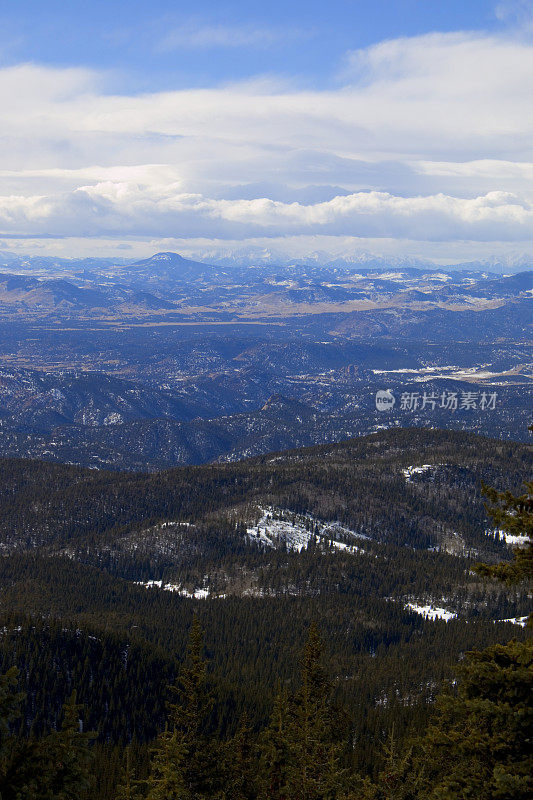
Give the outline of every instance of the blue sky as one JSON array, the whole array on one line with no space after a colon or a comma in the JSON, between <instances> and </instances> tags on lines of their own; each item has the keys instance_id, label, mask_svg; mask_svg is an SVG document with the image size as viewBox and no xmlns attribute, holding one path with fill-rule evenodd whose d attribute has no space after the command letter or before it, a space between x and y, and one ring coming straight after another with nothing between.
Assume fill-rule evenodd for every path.
<instances>
[{"instance_id":1,"label":"blue sky","mask_svg":"<svg viewBox=\"0 0 533 800\"><path fill-rule=\"evenodd\" d=\"M533 4L528 0L387 0L332 0L328 2L116 2L4 2L0 11L0 249L78 255L175 249L201 257L234 251L298 256L314 250L335 255L364 251L421 256L445 262L497 254L533 253L533 43Z\"/></svg>"},{"instance_id":2,"label":"blue sky","mask_svg":"<svg viewBox=\"0 0 533 800\"><path fill-rule=\"evenodd\" d=\"M322 86L336 82L346 52L390 39L438 31L474 30L499 31L514 24L515 14L502 19L495 3L485 0L331 0L249 2L122 2L112 1L73 2L9 0L2 5L2 62L6 65L28 60L56 66L84 66L114 71L110 82L117 88L129 91L212 85L223 81L244 79L252 75L274 72L298 80L300 84Z\"/></svg>"}]
</instances>

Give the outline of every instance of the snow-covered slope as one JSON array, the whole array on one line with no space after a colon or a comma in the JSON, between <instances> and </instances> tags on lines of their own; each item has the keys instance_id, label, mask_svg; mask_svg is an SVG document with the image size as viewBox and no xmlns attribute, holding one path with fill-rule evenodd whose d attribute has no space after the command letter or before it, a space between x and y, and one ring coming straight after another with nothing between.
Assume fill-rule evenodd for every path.
<instances>
[{"instance_id":1,"label":"snow-covered slope","mask_svg":"<svg viewBox=\"0 0 533 800\"><path fill-rule=\"evenodd\" d=\"M280 509L272 508L259 508L260 520L247 528L247 534L250 541L254 541L266 547L275 548L282 547L299 552L313 544L325 550L337 549L352 552L364 552L354 544L354 540L369 539L368 535L345 528L338 522L323 522L308 515L304 516Z\"/></svg>"}]
</instances>

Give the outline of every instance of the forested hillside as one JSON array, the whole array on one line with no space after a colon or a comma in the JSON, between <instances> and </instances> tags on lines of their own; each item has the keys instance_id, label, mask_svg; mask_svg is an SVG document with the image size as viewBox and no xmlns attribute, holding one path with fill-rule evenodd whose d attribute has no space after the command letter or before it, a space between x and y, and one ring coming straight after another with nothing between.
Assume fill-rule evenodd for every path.
<instances>
[{"instance_id":1,"label":"forested hillside","mask_svg":"<svg viewBox=\"0 0 533 800\"><path fill-rule=\"evenodd\" d=\"M530 611L527 587L520 583L511 589L485 581L471 571L475 561L509 559L516 540L498 528L484 507L481 482L517 494L531 471L532 448L524 444L493 441L469 434L427 430L396 430L338 444L271 455L239 463L180 468L150 475L109 473L41 462L4 459L0 464L0 673L16 665L25 699L15 730L21 735L40 735L60 725L61 709L75 689L87 728L95 732L97 756L107 777L93 797L113 798L124 746L133 741L137 770L147 770L147 745L165 725L167 685L176 679L194 614L203 627L213 705L203 725L223 742L235 735L244 712L252 731L262 731L271 714L276 687L297 688L298 659L312 624L316 622L327 645L325 658L333 698L345 708L356 736L349 763L362 774L376 775L383 764L383 738L393 726L399 741L424 726L442 682L451 680L452 665L468 650L526 634L519 622Z\"/></svg>"}]
</instances>

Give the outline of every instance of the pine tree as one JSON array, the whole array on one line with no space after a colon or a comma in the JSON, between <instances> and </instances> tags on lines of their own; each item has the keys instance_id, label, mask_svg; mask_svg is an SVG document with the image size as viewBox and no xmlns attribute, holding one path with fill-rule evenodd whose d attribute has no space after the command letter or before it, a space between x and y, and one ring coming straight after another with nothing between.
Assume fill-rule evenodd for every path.
<instances>
[{"instance_id":1,"label":"pine tree","mask_svg":"<svg viewBox=\"0 0 533 800\"><path fill-rule=\"evenodd\" d=\"M33 785L37 786L40 779L40 764L38 748L34 741L29 742L14 736L11 730L11 725L20 715L20 706L25 697L24 692L17 692L18 670L13 666L4 674L0 676L0 800L17 800L28 795L28 789Z\"/></svg>"},{"instance_id":2,"label":"pine tree","mask_svg":"<svg viewBox=\"0 0 533 800\"><path fill-rule=\"evenodd\" d=\"M510 563L504 562L494 565L480 564L476 565L476 571L483 576L492 577L510 584L515 584L523 580L531 581L533 577L533 480L525 484L526 492L520 496L516 496L509 492L499 492L492 488L483 486L484 493L492 504L487 509L495 524L509 534L527 537L524 545L517 547L514 552L514 558Z\"/></svg>"},{"instance_id":3,"label":"pine tree","mask_svg":"<svg viewBox=\"0 0 533 800\"><path fill-rule=\"evenodd\" d=\"M228 744L226 750L226 776L224 782L224 800L257 800L257 762L253 732L249 724L248 718L245 712L241 718L237 731Z\"/></svg>"},{"instance_id":4,"label":"pine tree","mask_svg":"<svg viewBox=\"0 0 533 800\"><path fill-rule=\"evenodd\" d=\"M167 728L158 738L153 753L150 775L148 781L148 800L194 800L195 796L188 785L187 778L187 761L190 754L183 734L176 729L172 731Z\"/></svg>"},{"instance_id":5,"label":"pine tree","mask_svg":"<svg viewBox=\"0 0 533 800\"><path fill-rule=\"evenodd\" d=\"M343 725L331 702L332 687L323 664L323 647L317 626L312 624L301 661L301 685L293 700L289 727L292 759L289 775L290 797L300 800L335 800L346 781L346 772L341 765L341 757L343 749Z\"/></svg>"},{"instance_id":6,"label":"pine tree","mask_svg":"<svg viewBox=\"0 0 533 800\"><path fill-rule=\"evenodd\" d=\"M533 735L533 717L530 700L533 695L533 640L524 642L512 642L507 645L495 645L482 651L470 653L465 664L458 668L460 680L456 694L448 693L439 697L436 716L422 742L419 760L425 771L425 790L421 796L437 800L450 800L461 797L474 797L478 800L525 800L533 795L533 753L531 746Z\"/></svg>"},{"instance_id":7,"label":"pine tree","mask_svg":"<svg viewBox=\"0 0 533 800\"><path fill-rule=\"evenodd\" d=\"M78 800L86 796L93 783L91 768L93 759L90 744L95 737L93 733L86 733L81 730L80 707L76 702L76 692L74 691L64 706L63 713L64 717L60 730L51 734L40 742L41 759L43 765L42 788L38 794L39 800Z\"/></svg>"},{"instance_id":8,"label":"pine tree","mask_svg":"<svg viewBox=\"0 0 533 800\"><path fill-rule=\"evenodd\" d=\"M301 677L299 690L289 698L282 691L278 695L269 727L262 741L263 746L262 761L263 789L262 797L274 800L338 800L348 783L347 771L342 767L342 757L347 735L346 718L331 702L332 687L323 665L323 652L321 640L316 625L312 625L301 659Z\"/></svg>"},{"instance_id":9,"label":"pine tree","mask_svg":"<svg viewBox=\"0 0 533 800\"><path fill-rule=\"evenodd\" d=\"M170 687L170 692L174 701L169 704L169 721L173 727L182 731L187 739L194 740L200 735L213 704L213 698L207 687L207 662L204 657L203 652L204 647L203 643L204 633L198 620L195 616L192 623L185 661L180 671L176 684Z\"/></svg>"},{"instance_id":10,"label":"pine tree","mask_svg":"<svg viewBox=\"0 0 533 800\"><path fill-rule=\"evenodd\" d=\"M124 764L116 793L115 800L142 800L143 795L140 788L140 782L135 780L134 771L132 767L131 746L128 745L125 750L124 757Z\"/></svg>"},{"instance_id":11,"label":"pine tree","mask_svg":"<svg viewBox=\"0 0 533 800\"><path fill-rule=\"evenodd\" d=\"M270 722L267 728L260 737L260 779L261 783L260 796L261 800L284 800L288 795L288 785L291 757L291 752L288 729L289 703L287 692L279 689L276 696Z\"/></svg>"},{"instance_id":12,"label":"pine tree","mask_svg":"<svg viewBox=\"0 0 533 800\"><path fill-rule=\"evenodd\" d=\"M16 667L12 667L4 674L0 676L0 765L6 756L6 753L11 736L11 731L10 726L20 715L20 705L25 697L24 693L15 691L18 681L18 671Z\"/></svg>"},{"instance_id":13,"label":"pine tree","mask_svg":"<svg viewBox=\"0 0 533 800\"><path fill-rule=\"evenodd\" d=\"M369 778L360 779L357 790L347 796L346 800L389 800L418 800L421 782L421 766L415 761L414 746L400 747L394 738L394 725L386 743L383 748L384 764L374 784Z\"/></svg>"},{"instance_id":14,"label":"pine tree","mask_svg":"<svg viewBox=\"0 0 533 800\"><path fill-rule=\"evenodd\" d=\"M220 747L206 732L208 716L213 704L213 699L207 685L207 663L203 655L203 631L196 617L192 625L185 661L180 671L176 684L170 688L174 700L169 706L169 725L157 741L149 782L148 800L158 800L163 797L161 787L168 783L171 798L190 800L209 800L220 796L222 789L222 769Z\"/></svg>"},{"instance_id":15,"label":"pine tree","mask_svg":"<svg viewBox=\"0 0 533 800\"><path fill-rule=\"evenodd\" d=\"M505 645L497 645L469 653L465 664L458 668L459 681L457 693L446 692L438 699L437 714L422 743L420 759L426 770L426 788L421 797L437 800L450 800L460 797L474 797L478 800L525 800L533 795L533 716L531 702L533 694L533 639L522 642L512 641ZM527 493L519 497L484 487L484 491L493 505L489 512L497 525L510 533L528 537L525 547L517 548L512 562L477 566L478 573L511 584L533 578L533 481L526 485ZM532 625L533 617L531 613L528 622Z\"/></svg>"}]
</instances>

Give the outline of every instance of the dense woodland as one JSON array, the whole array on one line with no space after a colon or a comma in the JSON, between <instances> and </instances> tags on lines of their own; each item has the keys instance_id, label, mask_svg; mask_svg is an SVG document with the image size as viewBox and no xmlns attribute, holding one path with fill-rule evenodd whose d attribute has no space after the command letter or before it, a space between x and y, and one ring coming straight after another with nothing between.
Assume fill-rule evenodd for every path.
<instances>
[{"instance_id":1,"label":"dense woodland","mask_svg":"<svg viewBox=\"0 0 533 800\"><path fill-rule=\"evenodd\" d=\"M494 529L531 536L531 495L522 495L531 466L531 447L440 431L390 431L339 445L296 451L236 464L181 469L149 475L123 475L29 461L2 461L0 531L0 794L3 800L34 798L224 800L351 800L367 798L529 797L531 765L524 744L531 735L530 705L532 654L529 630L505 621L529 613L530 549L515 558ZM265 506L287 523L302 522L313 536L301 551L282 543L269 549L246 534ZM320 535L322 522L342 522L345 540L358 548L336 549ZM154 579L190 589L208 587L209 597L198 599L143 585ZM442 605L457 615L447 620L424 618L407 603ZM484 498L500 509L487 515L481 482L497 488ZM434 467L407 478L402 470L417 463Z\"/></svg>"}]
</instances>

